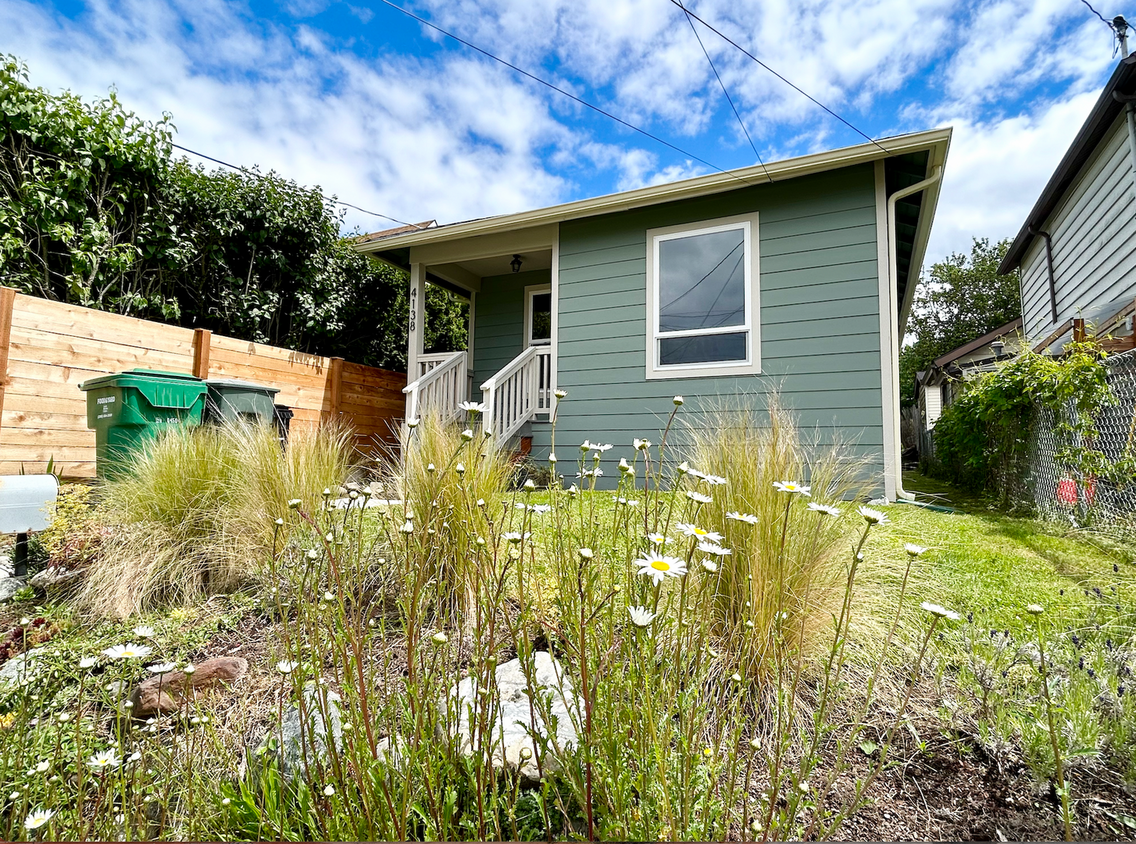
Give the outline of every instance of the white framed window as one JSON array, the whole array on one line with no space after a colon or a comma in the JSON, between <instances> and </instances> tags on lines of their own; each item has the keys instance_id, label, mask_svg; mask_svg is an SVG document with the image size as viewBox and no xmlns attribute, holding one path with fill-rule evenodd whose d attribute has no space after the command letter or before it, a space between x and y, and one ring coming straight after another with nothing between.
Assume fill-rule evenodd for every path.
<instances>
[{"instance_id":1,"label":"white framed window","mask_svg":"<svg viewBox=\"0 0 1136 844\"><path fill-rule=\"evenodd\" d=\"M760 373L758 217L757 213L647 231L647 333L646 378L653 379L752 374Z\"/></svg>"},{"instance_id":2,"label":"white framed window","mask_svg":"<svg viewBox=\"0 0 1136 844\"><path fill-rule=\"evenodd\" d=\"M551 285L532 285L525 287L525 304L523 326L524 349L534 345L551 345Z\"/></svg>"}]
</instances>

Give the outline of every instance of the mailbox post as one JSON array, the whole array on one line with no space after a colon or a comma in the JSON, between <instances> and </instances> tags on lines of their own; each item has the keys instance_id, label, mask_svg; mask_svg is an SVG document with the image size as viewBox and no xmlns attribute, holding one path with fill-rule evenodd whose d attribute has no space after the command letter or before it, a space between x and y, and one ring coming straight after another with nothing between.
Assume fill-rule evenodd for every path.
<instances>
[{"instance_id":1,"label":"mailbox post","mask_svg":"<svg viewBox=\"0 0 1136 844\"><path fill-rule=\"evenodd\" d=\"M13 575L27 576L27 542L29 533L46 529L51 523L51 511L58 498L58 479L53 474L0 477L0 533L17 535L13 560Z\"/></svg>"}]
</instances>

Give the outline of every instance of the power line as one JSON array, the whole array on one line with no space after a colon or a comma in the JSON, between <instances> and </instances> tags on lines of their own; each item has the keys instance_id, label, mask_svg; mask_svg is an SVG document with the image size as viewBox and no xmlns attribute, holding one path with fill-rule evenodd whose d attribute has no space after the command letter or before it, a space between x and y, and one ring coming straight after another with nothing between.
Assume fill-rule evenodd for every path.
<instances>
[{"instance_id":1,"label":"power line","mask_svg":"<svg viewBox=\"0 0 1136 844\"><path fill-rule=\"evenodd\" d=\"M758 161L770 182L773 181L752 139L744 122L710 56L685 6L680 2L685 18L697 40L721 88Z\"/></svg>"},{"instance_id":2,"label":"power line","mask_svg":"<svg viewBox=\"0 0 1136 844\"><path fill-rule=\"evenodd\" d=\"M625 127L673 150L716 171L749 185L755 184L740 177L730 171L717 166L680 147L629 122L516 65L450 32L422 17L388 0L379 0L385 5L409 17L468 48L473 50L527 78L566 97L579 104L618 123Z\"/></svg>"},{"instance_id":3,"label":"power line","mask_svg":"<svg viewBox=\"0 0 1136 844\"><path fill-rule=\"evenodd\" d=\"M673 4L683 10L685 14L693 18L744 54L764 69L779 79L843 124L886 153L891 154L888 150L864 132L802 89L759 59L755 55L699 16L689 10L678 0L669 0Z\"/></svg>"},{"instance_id":4,"label":"power line","mask_svg":"<svg viewBox=\"0 0 1136 844\"><path fill-rule=\"evenodd\" d=\"M268 179L269 177L252 169L227 162L178 144L170 142L173 147L201 158L260 179ZM421 225L406 222L381 213L368 210L356 205L322 194L319 194L325 201L356 210L360 212L416 229L423 229Z\"/></svg>"},{"instance_id":5,"label":"power line","mask_svg":"<svg viewBox=\"0 0 1136 844\"><path fill-rule=\"evenodd\" d=\"M1111 29L1115 29L1113 23L1105 18L1086 0L1081 0L1082 3L1097 17Z\"/></svg>"}]
</instances>

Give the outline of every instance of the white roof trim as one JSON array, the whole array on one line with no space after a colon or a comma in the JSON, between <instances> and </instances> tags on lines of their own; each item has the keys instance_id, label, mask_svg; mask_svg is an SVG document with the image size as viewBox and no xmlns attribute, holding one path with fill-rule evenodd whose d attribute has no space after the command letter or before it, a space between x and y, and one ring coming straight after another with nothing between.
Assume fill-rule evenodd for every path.
<instances>
[{"instance_id":1,"label":"white roof trim","mask_svg":"<svg viewBox=\"0 0 1136 844\"><path fill-rule=\"evenodd\" d=\"M730 171L552 206L519 213L484 218L410 232L357 245L355 249L365 253L425 244L561 222L764 184L873 161L891 156L932 148L942 148L937 160L943 159L952 134L950 127L882 139L879 145L868 143Z\"/></svg>"}]
</instances>

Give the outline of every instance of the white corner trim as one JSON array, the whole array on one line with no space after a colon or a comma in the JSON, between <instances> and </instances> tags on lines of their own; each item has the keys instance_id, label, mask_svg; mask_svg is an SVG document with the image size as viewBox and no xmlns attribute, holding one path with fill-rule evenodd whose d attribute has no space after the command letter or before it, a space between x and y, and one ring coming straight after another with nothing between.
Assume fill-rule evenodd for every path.
<instances>
[{"instance_id":1,"label":"white corner trim","mask_svg":"<svg viewBox=\"0 0 1136 844\"><path fill-rule=\"evenodd\" d=\"M558 358L559 297L560 287L559 275L560 253L559 224L556 224L554 237L552 245L551 276L550 284L551 290L551 350L550 373L550 389L553 393L557 388ZM557 407L557 402L553 401L553 407Z\"/></svg>"},{"instance_id":2,"label":"white corner trim","mask_svg":"<svg viewBox=\"0 0 1136 844\"><path fill-rule=\"evenodd\" d=\"M646 248L645 379L656 380L761 374L759 215L757 211L750 213L646 230ZM661 239L728 229L743 229L748 258L745 262L745 325L725 327L720 331L704 331L699 333L717 334L747 332L747 360L662 366L658 362L659 316L657 309L658 244Z\"/></svg>"},{"instance_id":3,"label":"white corner trim","mask_svg":"<svg viewBox=\"0 0 1136 844\"><path fill-rule=\"evenodd\" d=\"M898 381L897 368L892 350L895 339L894 285L891 278L890 237L886 192L885 161L875 161L875 193L878 282L880 326L880 363L882 402L882 426L884 477L884 497L891 501L895 500L897 491L900 487Z\"/></svg>"}]
</instances>

